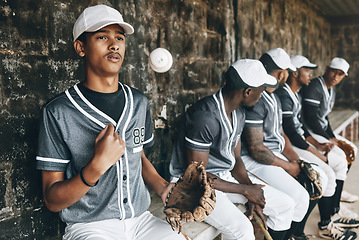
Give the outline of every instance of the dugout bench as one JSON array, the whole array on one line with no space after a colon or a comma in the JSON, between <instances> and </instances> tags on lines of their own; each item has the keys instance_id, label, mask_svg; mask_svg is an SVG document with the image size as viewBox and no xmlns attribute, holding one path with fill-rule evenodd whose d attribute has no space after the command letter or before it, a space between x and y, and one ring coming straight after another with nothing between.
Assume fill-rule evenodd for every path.
<instances>
[{"instance_id":1,"label":"dugout bench","mask_svg":"<svg viewBox=\"0 0 359 240\"><path fill-rule=\"evenodd\" d=\"M353 142L358 141L358 126L359 112L355 110L333 110L329 116L329 120L334 133L342 136ZM196 222L191 223L183 223L182 226L183 232L189 236L193 240L209 240L213 239L218 240L222 240L222 238L219 231L210 225L203 222L200 223ZM162 219L166 219L164 213L163 214L164 206L159 196L151 192L151 204L149 210L152 214ZM265 239L259 227L253 221L256 239ZM245 211L245 207L239 203L238 208L243 212Z\"/></svg>"}]
</instances>

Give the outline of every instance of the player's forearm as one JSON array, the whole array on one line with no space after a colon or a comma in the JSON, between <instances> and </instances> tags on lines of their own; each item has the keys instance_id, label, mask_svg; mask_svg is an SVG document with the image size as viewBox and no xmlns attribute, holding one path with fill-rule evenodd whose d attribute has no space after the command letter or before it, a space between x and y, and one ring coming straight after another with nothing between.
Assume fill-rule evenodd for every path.
<instances>
[{"instance_id":1,"label":"player's forearm","mask_svg":"<svg viewBox=\"0 0 359 240\"><path fill-rule=\"evenodd\" d=\"M45 181L51 178L51 175L57 174L53 172L43 171L42 175L43 177L43 195L45 203L48 209L54 212L58 212L72 205L82 198L88 191L91 187L85 185L81 179L80 175L78 174L72 178L67 180L55 181ZM83 173L84 179L86 179L86 171L84 168Z\"/></svg>"},{"instance_id":2,"label":"player's forearm","mask_svg":"<svg viewBox=\"0 0 359 240\"><path fill-rule=\"evenodd\" d=\"M144 151L143 151L141 156L142 166L142 176L146 185L149 187L162 198L163 193L165 192L169 184L167 181L160 176L155 168L147 158L144 153Z\"/></svg>"},{"instance_id":3,"label":"player's forearm","mask_svg":"<svg viewBox=\"0 0 359 240\"><path fill-rule=\"evenodd\" d=\"M272 165L273 162L275 158L275 156L270 149L267 148L263 143L263 129L260 127L245 127L243 133L244 139L246 142L246 146L248 147L248 151L251 157L256 161L260 163L268 165Z\"/></svg>"},{"instance_id":4,"label":"player's forearm","mask_svg":"<svg viewBox=\"0 0 359 240\"><path fill-rule=\"evenodd\" d=\"M299 159L299 157L293 149L292 145L289 139L285 133L283 131L283 136L285 140L285 145L283 150L282 153L289 161L298 161Z\"/></svg>"},{"instance_id":5,"label":"player's forearm","mask_svg":"<svg viewBox=\"0 0 359 240\"><path fill-rule=\"evenodd\" d=\"M256 145L258 146L253 145L248 147L249 153L251 157L252 158L256 161L262 164L268 165L272 165L276 158L272 151L265 146L263 145Z\"/></svg>"},{"instance_id":6,"label":"player's forearm","mask_svg":"<svg viewBox=\"0 0 359 240\"><path fill-rule=\"evenodd\" d=\"M252 184L252 183L248 176L245 166L242 161L241 159L237 159L236 163L234 167L231 172L232 176L240 183L245 184Z\"/></svg>"},{"instance_id":7,"label":"player's forearm","mask_svg":"<svg viewBox=\"0 0 359 240\"><path fill-rule=\"evenodd\" d=\"M247 184L241 184L229 182L224 180L213 174L209 173L206 174L211 178L213 188L223 192L234 193L243 194L245 193L248 186Z\"/></svg>"}]
</instances>

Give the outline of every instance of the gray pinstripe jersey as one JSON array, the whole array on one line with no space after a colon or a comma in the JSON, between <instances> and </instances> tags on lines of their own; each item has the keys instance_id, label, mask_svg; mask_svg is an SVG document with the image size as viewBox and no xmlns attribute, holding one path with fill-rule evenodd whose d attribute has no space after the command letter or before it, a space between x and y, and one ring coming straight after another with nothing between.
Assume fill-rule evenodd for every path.
<instances>
[{"instance_id":1,"label":"gray pinstripe jersey","mask_svg":"<svg viewBox=\"0 0 359 240\"><path fill-rule=\"evenodd\" d=\"M335 92L333 88L327 89L323 78L322 76L311 80L310 85L304 88L303 95L303 104L307 104L319 107L317 114L318 119L320 124L325 131L328 126L328 122L326 118L332 110L335 102Z\"/></svg>"},{"instance_id":2,"label":"gray pinstripe jersey","mask_svg":"<svg viewBox=\"0 0 359 240\"><path fill-rule=\"evenodd\" d=\"M141 175L141 153L143 148L153 144L153 137L149 106L147 98L137 90L121 84L125 97L124 108L118 123L95 107L85 98L76 85L56 97L43 107L40 125L39 140L37 158L37 169L51 171L64 171L67 179L71 178L92 159L94 152L94 143L97 136L102 129L110 123L114 124L117 133L126 141L126 151L119 161L114 165L99 179L99 183L88 191L79 201L67 208L63 209L60 213L62 220L69 223L74 222L89 222L113 218L118 219L132 218L146 211L150 203L150 197Z\"/></svg>"},{"instance_id":3,"label":"gray pinstripe jersey","mask_svg":"<svg viewBox=\"0 0 359 240\"><path fill-rule=\"evenodd\" d=\"M261 97L256 105L251 109L246 111L245 127L262 127L263 131L263 144L267 147L272 151L277 152L282 152L284 148L285 141L283 136L282 125L282 115L281 104L279 98L274 94L270 94L264 90ZM242 141L242 148L241 155L244 156L250 155L249 154L245 141Z\"/></svg>"},{"instance_id":4,"label":"gray pinstripe jersey","mask_svg":"<svg viewBox=\"0 0 359 240\"><path fill-rule=\"evenodd\" d=\"M282 88L277 90L279 92L277 93L281 101L283 118L284 117L291 117L293 120L295 129L299 135L304 135L304 131L302 127L303 125L300 120L301 116L302 103L301 102L301 97L298 93L294 93L291 89L288 84L285 84Z\"/></svg>"},{"instance_id":5,"label":"gray pinstripe jersey","mask_svg":"<svg viewBox=\"0 0 359 240\"><path fill-rule=\"evenodd\" d=\"M185 153L185 147L198 151L205 151L209 152L209 160L206 171L215 174L233 169L235 162L234 149L239 141L243 129L245 116L243 109L238 109L232 112L232 118L233 128L226 114L221 90L215 94L204 98L196 103L187 110L181 126L178 132L178 136L173 149L170 165L170 172L172 176L179 177L184 171L184 167L186 162Z\"/></svg>"}]
</instances>

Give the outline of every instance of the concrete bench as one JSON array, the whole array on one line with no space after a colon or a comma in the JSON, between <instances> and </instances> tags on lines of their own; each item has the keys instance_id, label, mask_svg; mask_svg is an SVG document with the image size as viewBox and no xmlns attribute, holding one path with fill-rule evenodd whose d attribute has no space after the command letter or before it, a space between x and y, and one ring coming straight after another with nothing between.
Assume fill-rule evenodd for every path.
<instances>
[{"instance_id":1,"label":"concrete bench","mask_svg":"<svg viewBox=\"0 0 359 240\"><path fill-rule=\"evenodd\" d=\"M357 141L358 139L358 126L359 112L356 110L333 110L329 115L329 121L331 125L332 129L334 133L344 137L349 140L353 142Z\"/></svg>"}]
</instances>

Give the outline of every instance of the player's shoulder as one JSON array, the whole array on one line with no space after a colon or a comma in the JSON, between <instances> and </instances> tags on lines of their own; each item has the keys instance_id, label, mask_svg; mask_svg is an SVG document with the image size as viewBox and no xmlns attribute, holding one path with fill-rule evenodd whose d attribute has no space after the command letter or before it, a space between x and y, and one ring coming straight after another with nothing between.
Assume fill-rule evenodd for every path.
<instances>
[{"instance_id":1,"label":"player's shoulder","mask_svg":"<svg viewBox=\"0 0 359 240\"><path fill-rule=\"evenodd\" d=\"M311 80L308 86L304 88L306 89L317 88L321 88L321 81L320 77L315 78L311 79Z\"/></svg>"},{"instance_id":2,"label":"player's shoulder","mask_svg":"<svg viewBox=\"0 0 359 240\"><path fill-rule=\"evenodd\" d=\"M199 112L208 113L208 114L216 112L216 109L218 109L218 104L217 106L215 100L212 95L203 98L194 103L187 111L190 114L194 114Z\"/></svg>"},{"instance_id":3,"label":"player's shoulder","mask_svg":"<svg viewBox=\"0 0 359 240\"><path fill-rule=\"evenodd\" d=\"M66 92L63 92L56 95L47 101L43 106L43 110L52 111L59 110L65 106L67 106L69 102L69 100L65 93Z\"/></svg>"},{"instance_id":4,"label":"player's shoulder","mask_svg":"<svg viewBox=\"0 0 359 240\"><path fill-rule=\"evenodd\" d=\"M277 89L274 93L280 98L284 98L289 96L289 94L285 88L283 87L281 87Z\"/></svg>"},{"instance_id":5,"label":"player's shoulder","mask_svg":"<svg viewBox=\"0 0 359 240\"><path fill-rule=\"evenodd\" d=\"M280 100L282 102L292 101L292 99L289 92L288 91L288 90L292 91L291 90L284 87L280 87L282 88L278 88L274 93Z\"/></svg>"}]
</instances>

